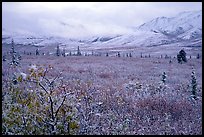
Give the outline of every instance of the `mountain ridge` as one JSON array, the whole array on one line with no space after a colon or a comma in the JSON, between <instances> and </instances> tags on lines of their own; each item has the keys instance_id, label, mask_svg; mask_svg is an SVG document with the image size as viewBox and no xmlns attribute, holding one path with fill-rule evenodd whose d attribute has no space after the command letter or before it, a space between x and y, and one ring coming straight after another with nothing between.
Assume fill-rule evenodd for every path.
<instances>
[{"instance_id":1,"label":"mountain ridge","mask_svg":"<svg viewBox=\"0 0 204 137\"><path fill-rule=\"evenodd\" d=\"M166 17L158 17L143 24L139 26L133 28L135 32L128 34L114 35L99 35L83 38L68 38L70 37L65 38L52 36L42 36L22 35L14 34L10 36L11 32L7 32L5 28L2 29L2 43L11 43L12 37L16 43L21 44L25 44L23 45L30 44L36 46L45 46L51 44L65 45L73 47L78 45L82 45L85 47L93 47L93 49L98 48L109 48L125 46L134 46L138 47L143 46L151 47L160 45L164 45L174 43L188 41L190 42L196 40L201 42L198 43L202 43L202 10L197 11L192 11L182 12L175 16L170 18ZM60 21L59 23L64 27L68 25L70 28L70 24ZM81 25L76 25L73 27L80 26ZM70 47L65 47L68 49Z\"/></svg>"}]
</instances>

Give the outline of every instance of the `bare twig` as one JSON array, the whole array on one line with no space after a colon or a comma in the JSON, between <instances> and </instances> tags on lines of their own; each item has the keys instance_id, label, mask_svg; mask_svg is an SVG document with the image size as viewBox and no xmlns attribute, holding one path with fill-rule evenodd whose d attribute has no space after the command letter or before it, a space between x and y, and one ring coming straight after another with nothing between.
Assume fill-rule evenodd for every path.
<instances>
[{"instance_id":1,"label":"bare twig","mask_svg":"<svg viewBox=\"0 0 204 137\"><path fill-rule=\"evenodd\" d=\"M55 114L55 118L56 117L60 109L64 103L64 102L66 98L66 96L64 96L63 100L57 110Z\"/></svg>"}]
</instances>

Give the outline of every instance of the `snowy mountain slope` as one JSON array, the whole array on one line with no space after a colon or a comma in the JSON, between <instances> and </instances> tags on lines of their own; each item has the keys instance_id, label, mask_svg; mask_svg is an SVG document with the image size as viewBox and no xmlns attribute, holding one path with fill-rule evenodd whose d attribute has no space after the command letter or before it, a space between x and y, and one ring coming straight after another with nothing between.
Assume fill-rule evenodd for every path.
<instances>
[{"instance_id":1,"label":"snowy mountain slope","mask_svg":"<svg viewBox=\"0 0 204 137\"><path fill-rule=\"evenodd\" d=\"M193 11L189 12L183 12L174 17L170 18L164 17L159 17L150 21L150 22L145 23L138 27L136 27L136 31L141 30L158 32L162 33L165 35L167 35L176 37L184 39L198 38L202 37L202 11Z\"/></svg>"},{"instance_id":2,"label":"snowy mountain slope","mask_svg":"<svg viewBox=\"0 0 204 137\"><path fill-rule=\"evenodd\" d=\"M201 45L202 41L202 11L193 11L189 12L184 12L180 13L176 16L171 18L163 17L159 17L148 22L143 24L140 26L134 28L135 33L120 36L105 42L98 42L99 47L106 48L111 47L132 46L134 47L143 46L149 47L156 46L164 45L172 43L186 43L183 41L188 41L190 46L196 39L198 45Z\"/></svg>"},{"instance_id":3,"label":"snowy mountain slope","mask_svg":"<svg viewBox=\"0 0 204 137\"><path fill-rule=\"evenodd\" d=\"M11 43L11 39L15 39L14 40L16 44L30 45L36 47L46 47L52 45L60 45L60 48L71 49L75 49L79 46L84 49L90 50L97 49L125 48L126 47L155 47L163 45L171 45L171 43L181 43L177 45L186 44L186 40L189 44L187 45L201 45L202 41L202 11L193 11L189 12L183 12L174 17L170 18L164 17L159 17L141 25L137 27L134 27L134 32L127 34L114 34L89 36L85 37L77 38L71 38L67 36L62 37L49 35L34 35L21 31L23 33L9 31L5 28L2 29L2 43ZM86 31L83 25L77 24L72 25L61 21L57 22L56 20L56 24L60 30L64 29L70 33L75 30L81 30L78 32L82 33Z\"/></svg>"}]
</instances>

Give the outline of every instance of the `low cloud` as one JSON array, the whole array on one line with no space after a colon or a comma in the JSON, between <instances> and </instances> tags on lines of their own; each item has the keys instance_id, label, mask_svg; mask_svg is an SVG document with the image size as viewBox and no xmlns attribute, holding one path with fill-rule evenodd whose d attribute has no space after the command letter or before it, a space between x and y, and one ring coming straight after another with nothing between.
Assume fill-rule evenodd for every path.
<instances>
[{"instance_id":1,"label":"low cloud","mask_svg":"<svg viewBox=\"0 0 204 137\"><path fill-rule=\"evenodd\" d=\"M78 3L70 2L63 3L61 2L57 3L39 2L3 2L2 7L2 23L3 28L9 31L15 31L22 30L20 31L30 32L34 34L53 35L69 37L79 37L103 34L114 34L131 32L130 27L135 27L143 23L160 16L165 16L169 17L174 16L180 12L186 11L201 10L202 8L202 3L200 2L159 2L106 2L88 2L84 3L76 2Z\"/></svg>"}]
</instances>

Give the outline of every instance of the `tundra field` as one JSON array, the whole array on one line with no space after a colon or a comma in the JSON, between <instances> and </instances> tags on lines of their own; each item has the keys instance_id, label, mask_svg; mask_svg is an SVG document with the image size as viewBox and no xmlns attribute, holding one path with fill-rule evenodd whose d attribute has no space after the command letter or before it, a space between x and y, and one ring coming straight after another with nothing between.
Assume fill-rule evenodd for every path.
<instances>
[{"instance_id":1,"label":"tundra field","mask_svg":"<svg viewBox=\"0 0 204 137\"><path fill-rule=\"evenodd\" d=\"M169 64L170 59L160 58L155 57L145 58L136 57L74 56L59 57L52 55L38 55L22 55L22 59L17 67L10 66L8 61L2 61L2 134L49 134L66 134L89 135L171 135L202 135L202 58L196 59L196 57L188 58L186 63L179 64L176 58L172 58ZM196 86L196 99L192 98L192 67L194 68L197 85ZM166 74L165 82L161 81L164 71Z\"/></svg>"}]
</instances>

